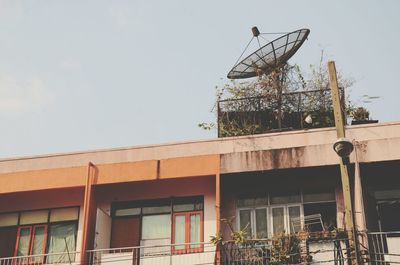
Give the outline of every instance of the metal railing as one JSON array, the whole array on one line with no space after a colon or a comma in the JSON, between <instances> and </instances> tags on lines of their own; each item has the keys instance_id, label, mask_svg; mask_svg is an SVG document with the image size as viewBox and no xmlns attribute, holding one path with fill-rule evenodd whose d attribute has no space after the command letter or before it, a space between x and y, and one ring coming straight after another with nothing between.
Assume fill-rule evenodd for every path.
<instances>
[{"instance_id":1,"label":"metal railing","mask_svg":"<svg viewBox=\"0 0 400 265\"><path fill-rule=\"evenodd\" d=\"M400 264L400 231L396 231L394 232L372 232L368 233L368 239L369 251L370 263L373 264L379 265L396 264Z\"/></svg>"},{"instance_id":2,"label":"metal railing","mask_svg":"<svg viewBox=\"0 0 400 265\"><path fill-rule=\"evenodd\" d=\"M79 264L78 259L79 261L79 252L65 252L61 253L54 253L34 255L12 257L0 258L0 265L30 265L53 264Z\"/></svg>"},{"instance_id":3,"label":"metal railing","mask_svg":"<svg viewBox=\"0 0 400 265\"><path fill-rule=\"evenodd\" d=\"M233 242L225 242L216 246L210 243L168 244L119 248L96 249L87 251L87 265L94 265L198 265L202 264L239 265L295 264L324 265L346 265L350 263L351 256L349 243L347 237L329 236L320 233L317 237L309 234L305 237L288 235L272 239L260 240L249 240L242 244L237 244ZM363 253L358 253L362 258L362 264L381 265L400 264L400 231L394 232L374 232L362 233L368 239L368 243ZM58 253L0 258L0 265L12 265L79 264L80 252L71 252L69 253Z\"/></svg>"},{"instance_id":4,"label":"metal railing","mask_svg":"<svg viewBox=\"0 0 400 265\"><path fill-rule=\"evenodd\" d=\"M329 264L342 265L346 264L350 256L350 248L347 239L316 239L310 240L308 239L300 240L288 237L284 238L250 242L243 244L239 244L231 243L222 245L220 251L220 264L225 265L250 265L283 264L287 265L292 264Z\"/></svg>"},{"instance_id":5,"label":"metal railing","mask_svg":"<svg viewBox=\"0 0 400 265\"><path fill-rule=\"evenodd\" d=\"M173 265L210 264L215 264L215 259L216 247L210 243L191 243L189 244L173 244L163 245L143 246L120 248L101 249L88 251L89 264L94 265L106 264L107 265Z\"/></svg>"},{"instance_id":6,"label":"metal railing","mask_svg":"<svg viewBox=\"0 0 400 265\"><path fill-rule=\"evenodd\" d=\"M305 128L313 128L334 127L334 117L330 89L323 89L321 90L314 90L283 93L281 97L274 95L229 99L225 99L217 101L218 129L218 136L221 137L263 133L286 130L297 130ZM345 106L345 98L344 89L340 89L343 114L346 115ZM305 122L306 116L310 116L312 123Z\"/></svg>"}]
</instances>

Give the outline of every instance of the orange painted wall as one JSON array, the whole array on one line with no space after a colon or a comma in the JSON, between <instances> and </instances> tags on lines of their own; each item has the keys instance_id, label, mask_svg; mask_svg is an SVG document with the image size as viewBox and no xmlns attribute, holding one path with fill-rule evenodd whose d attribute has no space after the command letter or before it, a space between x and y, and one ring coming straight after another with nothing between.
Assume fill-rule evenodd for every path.
<instances>
[{"instance_id":1,"label":"orange painted wall","mask_svg":"<svg viewBox=\"0 0 400 265\"><path fill-rule=\"evenodd\" d=\"M157 160L152 160L150 161L131 162L123 163L107 164L95 165L97 169L97 175L95 178L95 184L105 184L125 182L138 181L149 180L153 180L157 178Z\"/></svg>"},{"instance_id":2,"label":"orange painted wall","mask_svg":"<svg viewBox=\"0 0 400 265\"><path fill-rule=\"evenodd\" d=\"M95 165L96 169L95 184L107 184L162 179L199 176L206 176L215 175L219 169L219 155L207 155L205 156L181 157L168 159L159 161L155 160L122 163L104 164ZM85 183L87 166L80 167L59 168L7 173L0 174L0 194L15 192L31 191L40 190L77 187L83 187Z\"/></svg>"},{"instance_id":3,"label":"orange painted wall","mask_svg":"<svg viewBox=\"0 0 400 265\"><path fill-rule=\"evenodd\" d=\"M73 187L84 186L84 182L86 174L86 167L72 167L70 168L64 168L40 170L19 172L8 173L0 174L0 193L27 191Z\"/></svg>"}]
</instances>

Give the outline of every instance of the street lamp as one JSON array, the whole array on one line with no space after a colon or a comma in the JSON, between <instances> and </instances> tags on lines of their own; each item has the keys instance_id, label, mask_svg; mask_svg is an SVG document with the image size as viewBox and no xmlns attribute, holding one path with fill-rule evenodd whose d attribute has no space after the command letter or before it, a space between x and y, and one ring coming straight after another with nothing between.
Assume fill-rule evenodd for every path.
<instances>
[{"instance_id":1,"label":"street lamp","mask_svg":"<svg viewBox=\"0 0 400 265\"><path fill-rule=\"evenodd\" d=\"M340 138L334 143L333 148L335 152L336 152L338 156L342 158L342 161L345 165L349 164L349 156L354 149L354 147L353 142L346 138Z\"/></svg>"}]
</instances>

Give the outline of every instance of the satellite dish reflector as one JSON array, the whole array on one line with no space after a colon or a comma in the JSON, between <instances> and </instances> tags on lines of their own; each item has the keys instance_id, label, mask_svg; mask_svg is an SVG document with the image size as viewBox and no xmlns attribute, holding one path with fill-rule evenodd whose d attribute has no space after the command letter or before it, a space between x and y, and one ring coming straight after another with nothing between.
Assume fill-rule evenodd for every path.
<instances>
[{"instance_id":1,"label":"satellite dish reflector","mask_svg":"<svg viewBox=\"0 0 400 265\"><path fill-rule=\"evenodd\" d=\"M230 71L227 76L230 79L242 79L269 74L276 69L282 67L296 52L308 37L310 30L308 29L300 29L282 36L265 45L235 65ZM253 34L257 37L260 33L253 28Z\"/></svg>"}]
</instances>

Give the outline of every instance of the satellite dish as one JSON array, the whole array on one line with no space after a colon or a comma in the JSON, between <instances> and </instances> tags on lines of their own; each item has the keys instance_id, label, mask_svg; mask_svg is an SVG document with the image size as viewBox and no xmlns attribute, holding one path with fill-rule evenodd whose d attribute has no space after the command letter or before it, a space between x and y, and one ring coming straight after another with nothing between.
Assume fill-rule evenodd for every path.
<instances>
[{"instance_id":1,"label":"satellite dish","mask_svg":"<svg viewBox=\"0 0 400 265\"><path fill-rule=\"evenodd\" d=\"M260 76L264 74L267 75L284 65L296 52L308 37L310 30L308 29L301 29L286 34L272 41L260 48L238 63L231 69L227 76L230 79L242 79ZM253 38L256 37L257 39L260 34L256 26L252 28Z\"/></svg>"}]
</instances>

